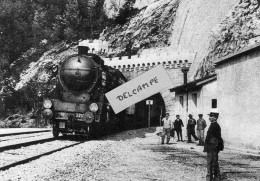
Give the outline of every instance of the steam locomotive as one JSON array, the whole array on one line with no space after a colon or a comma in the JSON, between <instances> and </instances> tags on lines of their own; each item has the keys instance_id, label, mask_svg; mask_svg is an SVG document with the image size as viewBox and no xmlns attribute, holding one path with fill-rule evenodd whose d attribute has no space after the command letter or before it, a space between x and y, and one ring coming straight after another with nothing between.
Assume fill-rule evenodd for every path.
<instances>
[{"instance_id":1,"label":"steam locomotive","mask_svg":"<svg viewBox=\"0 0 260 181\"><path fill-rule=\"evenodd\" d=\"M88 53L90 47L86 46L78 46L78 54L75 54L68 57L61 63L58 74L59 85L61 94L59 98L44 100L43 105L44 109L43 114L46 118L51 119L53 127L53 136L57 139L60 133L64 135L71 134L84 135L88 137L95 137L117 131L122 130L127 126L126 121L126 111L115 114L105 96L106 93L127 81L123 74L118 70L104 65L104 61L97 55L92 53Z\"/></svg>"}]
</instances>

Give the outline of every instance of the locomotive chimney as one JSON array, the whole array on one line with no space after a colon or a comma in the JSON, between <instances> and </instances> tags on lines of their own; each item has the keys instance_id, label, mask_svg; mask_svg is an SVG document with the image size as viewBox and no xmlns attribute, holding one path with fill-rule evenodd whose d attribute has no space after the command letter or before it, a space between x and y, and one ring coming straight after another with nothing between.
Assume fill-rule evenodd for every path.
<instances>
[{"instance_id":1,"label":"locomotive chimney","mask_svg":"<svg viewBox=\"0 0 260 181\"><path fill-rule=\"evenodd\" d=\"M81 55L79 54L88 55L88 51L90 50L88 46L78 46L78 54Z\"/></svg>"}]
</instances>

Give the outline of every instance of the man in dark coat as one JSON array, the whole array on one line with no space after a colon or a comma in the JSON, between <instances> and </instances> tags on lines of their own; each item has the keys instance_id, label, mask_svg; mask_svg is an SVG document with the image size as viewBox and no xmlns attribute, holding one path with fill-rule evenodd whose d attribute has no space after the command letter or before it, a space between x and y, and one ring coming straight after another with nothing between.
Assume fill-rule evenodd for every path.
<instances>
[{"instance_id":1,"label":"man in dark coat","mask_svg":"<svg viewBox=\"0 0 260 181\"><path fill-rule=\"evenodd\" d=\"M207 170L206 181L218 181L220 178L220 171L218 161L218 154L220 150L221 152L224 148L223 140L221 136L221 129L217 121L219 114L217 111L218 110L212 110L209 115L211 124L207 132L206 139L205 138L204 152L207 152Z\"/></svg>"},{"instance_id":2,"label":"man in dark coat","mask_svg":"<svg viewBox=\"0 0 260 181\"><path fill-rule=\"evenodd\" d=\"M188 124L187 125L187 129L188 139L187 143L192 143L191 138L192 135L193 137L197 142L198 138L195 134L195 129L196 121L191 114L187 115L189 116Z\"/></svg>"},{"instance_id":3,"label":"man in dark coat","mask_svg":"<svg viewBox=\"0 0 260 181\"><path fill-rule=\"evenodd\" d=\"M177 118L174 122L174 130L176 131L178 139L179 142L181 137L181 141L183 141L182 134L182 128L184 125L183 126L183 121L181 120L179 115L176 115L176 119Z\"/></svg>"}]
</instances>

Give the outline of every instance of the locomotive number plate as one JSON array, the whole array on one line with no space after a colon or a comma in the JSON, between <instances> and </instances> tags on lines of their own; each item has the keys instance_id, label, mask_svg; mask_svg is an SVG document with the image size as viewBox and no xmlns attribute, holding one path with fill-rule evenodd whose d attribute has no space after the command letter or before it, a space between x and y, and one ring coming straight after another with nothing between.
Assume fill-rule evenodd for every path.
<instances>
[{"instance_id":1,"label":"locomotive number plate","mask_svg":"<svg viewBox=\"0 0 260 181\"><path fill-rule=\"evenodd\" d=\"M59 122L59 128L65 128L65 122Z\"/></svg>"},{"instance_id":2,"label":"locomotive number plate","mask_svg":"<svg viewBox=\"0 0 260 181\"><path fill-rule=\"evenodd\" d=\"M55 118L58 119L68 119L68 113L64 112L56 112L55 114Z\"/></svg>"},{"instance_id":3,"label":"locomotive number plate","mask_svg":"<svg viewBox=\"0 0 260 181\"><path fill-rule=\"evenodd\" d=\"M80 113L76 113L76 118L78 119L82 119L84 115L85 114Z\"/></svg>"}]
</instances>

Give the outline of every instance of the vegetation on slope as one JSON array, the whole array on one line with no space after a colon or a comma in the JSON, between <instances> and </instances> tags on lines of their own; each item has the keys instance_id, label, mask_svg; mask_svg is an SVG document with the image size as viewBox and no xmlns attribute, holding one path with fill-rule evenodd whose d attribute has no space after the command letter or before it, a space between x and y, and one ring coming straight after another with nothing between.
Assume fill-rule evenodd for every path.
<instances>
[{"instance_id":1,"label":"vegetation on slope","mask_svg":"<svg viewBox=\"0 0 260 181\"><path fill-rule=\"evenodd\" d=\"M50 50L53 50L52 54L57 54L76 44L81 39L92 39L97 37L106 25L110 23L103 10L103 6L104 0L89 1L79 0L0 0L0 88L0 117L5 117L12 113L23 112L27 112L39 107L35 104L39 103L37 96L39 88L49 88L48 82L43 83L36 79L31 80L26 87L20 90L16 90L17 84L25 73L33 73L26 71L35 63L37 63L44 54ZM47 71L53 69L52 65L40 68L39 71ZM54 73L51 77L55 77Z\"/></svg>"},{"instance_id":2,"label":"vegetation on slope","mask_svg":"<svg viewBox=\"0 0 260 181\"><path fill-rule=\"evenodd\" d=\"M6 126L9 120L18 119L23 114L32 113L31 117L25 116L27 120L33 117L38 117L41 109L41 105L43 98L53 93L57 80L56 76L59 63L67 56L76 52L75 47L81 39L97 39L105 26L113 26L124 23L129 15L131 9L130 7L132 0L127 0L118 10L119 13L114 17L109 19L103 9L104 0L33 0L0 0L0 95L0 117L4 117L9 116L6 121ZM118 1L110 0L105 0L115 6ZM10 116L19 112L18 116ZM20 120L19 123L13 125L20 125Z\"/></svg>"}]
</instances>

